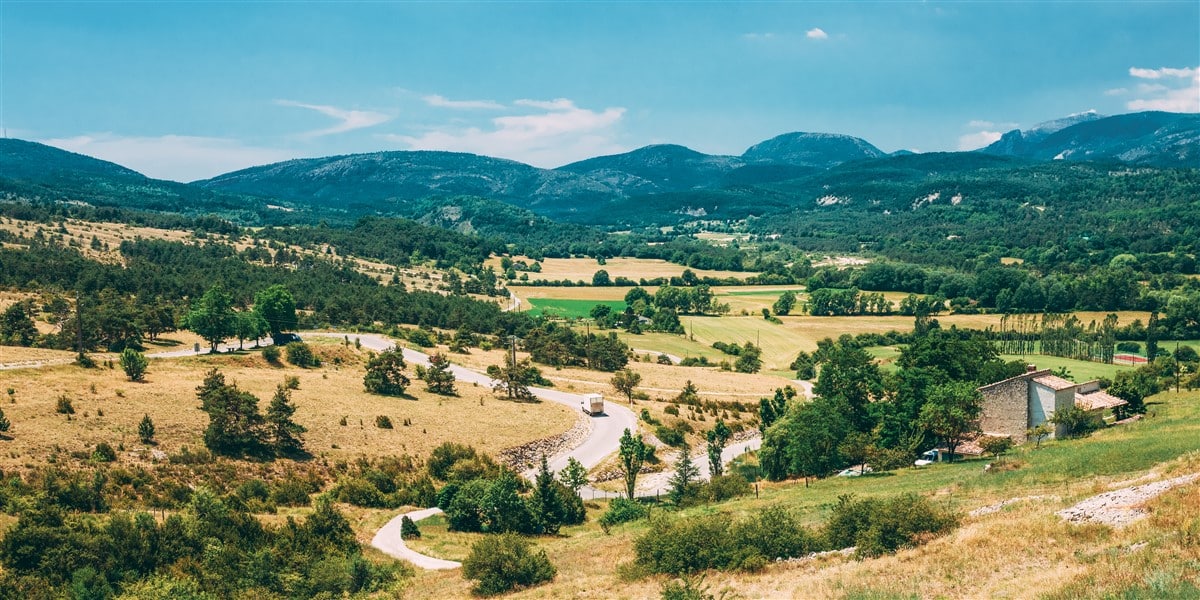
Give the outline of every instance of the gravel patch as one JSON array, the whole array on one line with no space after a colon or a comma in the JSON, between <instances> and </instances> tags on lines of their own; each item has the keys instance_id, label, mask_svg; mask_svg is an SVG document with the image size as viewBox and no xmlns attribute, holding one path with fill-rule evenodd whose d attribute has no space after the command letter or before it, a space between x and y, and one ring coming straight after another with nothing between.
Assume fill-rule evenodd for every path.
<instances>
[{"instance_id":1,"label":"gravel patch","mask_svg":"<svg viewBox=\"0 0 1200 600\"><path fill-rule=\"evenodd\" d=\"M1032 496L1019 497L1008 499L1000 502L975 509L967 513L972 517L978 517L997 513L1007 506L1027 501L1042 500L1059 500L1060 498L1056 496L1040 495L1030 495Z\"/></svg>"},{"instance_id":2,"label":"gravel patch","mask_svg":"<svg viewBox=\"0 0 1200 600\"><path fill-rule=\"evenodd\" d=\"M1118 528L1126 526L1145 517L1148 513L1141 505L1173 488L1193 482L1200 478L1200 472L1152 483L1124 488L1100 494L1084 500L1073 506L1056 513L1063 519L1072 523L1098 523Z\"/></svg>"}]
</instances>

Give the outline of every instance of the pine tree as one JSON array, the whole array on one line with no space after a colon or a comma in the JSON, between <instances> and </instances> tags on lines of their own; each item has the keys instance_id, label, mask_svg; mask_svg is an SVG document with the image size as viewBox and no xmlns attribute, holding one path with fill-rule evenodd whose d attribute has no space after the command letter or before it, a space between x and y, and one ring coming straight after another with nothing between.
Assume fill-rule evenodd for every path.
<instances>
[{"instance_id":1,"label":"pine tree","mask_svg":"<svg viewBox=\"0 0 1200 600\"><path fill-rule=\"evenodd\" d=\"M559 474L560 481L565 485L578 496L581 488L589 483L587 475L587 469L577 460L573 457L569 457L567 465Z\"/></svg>"},{"instance_id":2,"label":"pine tree","mask_svg":"<svg viewBox=\"0 0 1200 600\"><path fill-rule=\"evenodd\" d=\"M670 480L671 489L669 495L671 502L677 506L681 506L692 496L694 483L699 478L699 469L692 460L690 447L684 443L681 454L676 466L676 471Z\"/></svg>"},{"instance_id":3,"label":"pine tree","mask_svg":"<svg viewBox=\"0 0 1200 600\"><path fill-rule=\"evenodd\" d=\"M427 390L440 395L454 395L456 391L454 383L456 379L455 375L450 369L450 363L447 357L439 352L435 352L429 356L429 367L418 365L416 369L417 376L427 384Z\"/></svg>"},{"instance_id":4,"label":"pine tree","mask_svg":"<svg viewBox=\"0 0 1200 600\"><path fill-rule=\"evenodd\" d=\"M139 438L144 443L148 444L152 442L155 434L155 427L149 415L147 413L139 423L138 430Z\"/></svg>"},{"instance_id":5,"label":"pine tree","mask_svg":"<svg viewBox=\"0 0 1200 600\"><path fill-rule=\"evenodd\" d=\"M307 431L304 427L294 422L292 417L296 410L290 401L290 391L285 385L279 385L266 412L266 421L268 433L271 439L271 444L277 454L284 455L297 454L303 452L303 441L300 436Z\"/></svg>"},{"instance_id":6,"label":"pine tree","mask_svg":"<svg viewBox=\"0 0 1200 600\"><path fill-rule=\"evenodd\" d=\"M143 381L148 365L148 361L144 355L132 348L125 348L120 355L119 363L125 373L131 381Z\"/></svg>"},{"instance_id":7,"label":"pine tree","mask_svg":"<svg viewBox=\"0 0 1200 600\"><path fill-rule=\"evenodd\" d=\"M549 468L546 456L543 453L539 472L535 479L535 487L531 500L531 509L543 533L552 535L557 534L564 519L564 512L562 500L559 495L553 473Z\"/></svg>"},{"instance_id":8,"label":"pine tree","mask_svg":"<svg viewBox=\"0 0 1200 600\"><path fill-rule=\"evenodd\" d=\"M401 522L401 538L406 540L420 538L421 534L416 524L408 515L403 515Z\"/></svg>"}]
</instances>

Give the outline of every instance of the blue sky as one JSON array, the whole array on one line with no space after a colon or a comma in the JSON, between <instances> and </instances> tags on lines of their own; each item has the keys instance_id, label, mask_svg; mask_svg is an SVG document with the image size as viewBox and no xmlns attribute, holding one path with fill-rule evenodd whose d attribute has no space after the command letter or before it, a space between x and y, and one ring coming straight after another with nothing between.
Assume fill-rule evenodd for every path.
<instances>
[{"instance_id":1,"label":"blue sky","mask_svg":"<svg viewBox=\"0 0 1200 600\"><path fill-rule=\"evenodd\" d=\"M379 150L446 149L500 156L548 167L656 143L679 143L707 153L739 154L754 143L788 131L836 132L860 136L883 149L950 150L981 147L1004 131L1087 110L1116 114L1138 110L1200 111L1200 2L860 2L850 3L568 2L429 3L263 2L18 2L0 1L3 124L10 136L39 141L117 162L156 177L187 181L282 159Z\"/></svg>"}]
</instances>

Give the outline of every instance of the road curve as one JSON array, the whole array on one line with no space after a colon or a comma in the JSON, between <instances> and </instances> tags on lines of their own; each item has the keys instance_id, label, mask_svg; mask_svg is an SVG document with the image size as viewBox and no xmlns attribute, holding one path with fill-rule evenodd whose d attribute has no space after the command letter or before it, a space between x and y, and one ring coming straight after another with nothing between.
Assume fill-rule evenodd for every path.
<instances>
[{"instance_id":1,"label":"road curve","mask_svg":"<svg viewBox=\"0 0 1200 600\"><path fill-rule=\"evenodd\" d=\"M401 534L402 520L405 515L415 522L437 514L441 514L442 510L435 507L409 512L392 519L377 532L371 542L372 546L393 557L408 561L418 567L431 570L442 570L453 569L461 567L461 562L440 559L421 554L407 547L404 542Z\"/></svg>"}]
</instances>

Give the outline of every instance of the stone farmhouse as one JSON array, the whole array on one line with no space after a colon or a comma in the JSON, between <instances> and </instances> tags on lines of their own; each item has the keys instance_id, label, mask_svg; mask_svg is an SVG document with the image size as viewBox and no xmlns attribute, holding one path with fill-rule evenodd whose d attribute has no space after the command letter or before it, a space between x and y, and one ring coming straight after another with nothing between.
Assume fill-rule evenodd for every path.
<instances>
[{"instance_id":1,"label":"stone farmhouse","mask_svg":"<svg viewBox=\"0 0 1200 600\"><path fill-rule=\"evenodd\" d=\"M978 388L983 397L980 427L984 435L1009 437L1017 443L1025 442L1028 429L1047 422L1059 411L1075 406L1102 417L1114 408L1125 405L1126 401L1102 391L1095 380L1077 384L1052 374L1050 370L1038 370L1030 364L1026 373ZM1057 426L1053 435L1058 436L1064 433Z\"/></svg>"}]
</instances>

